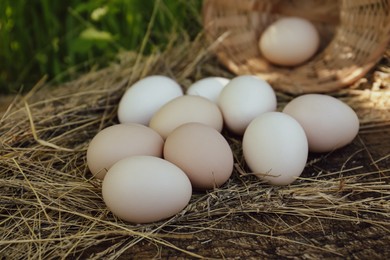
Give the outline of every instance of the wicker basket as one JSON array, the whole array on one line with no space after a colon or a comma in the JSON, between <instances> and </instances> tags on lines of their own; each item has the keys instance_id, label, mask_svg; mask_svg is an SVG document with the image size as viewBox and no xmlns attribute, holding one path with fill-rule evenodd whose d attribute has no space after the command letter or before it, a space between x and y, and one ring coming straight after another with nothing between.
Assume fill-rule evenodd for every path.
<instances>
[{"instance_id":1,"label":"wicker basket","mask_svg":"<svg viewBox=\"0 0 390 260\"><path fill-rule=\"evenodd\" d=\"M220 61L230 70L237 75L252 74L258 75L270 82L276 90L296 94L314 92L329 92L347 86L366 74L380 59L388 46L390 38L390 0L256 0L205 0L203 6L203 17L204 27L208 37L216 46L215 51ZM262 57L258 45L259 38L264 29L278 18L287 16L296 16L306 18L314 24L319 32L321 40L320 49L312 59L300 66L287 68L271 64Z\"/></svg>"}]
</instances>

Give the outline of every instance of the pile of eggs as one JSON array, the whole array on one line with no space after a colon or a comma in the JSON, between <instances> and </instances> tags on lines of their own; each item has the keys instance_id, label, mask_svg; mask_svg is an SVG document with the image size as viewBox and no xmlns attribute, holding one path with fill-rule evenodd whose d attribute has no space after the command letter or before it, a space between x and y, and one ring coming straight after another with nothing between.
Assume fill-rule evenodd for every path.
<instances>
[{"instance_id":1,"label":"pile of eggs","mask_svg":"<svg viewBox=\"0 0 390 260\"><path fill-rule=\"evenodd\" d=\"M94 177L102 180L102 194L104 202L112 213L121 219L134 223L148 223L168 218L182 211L190 201L193 189L202 191L219 187L228 181L233 172L234 156L228 142L221 133L223 128L238 138L242 137L242 147L244 158L248 166L257 177L271 184L278 185L288 185L298 178L304 169L309 152L328 152L350 143L358 133L359 121L355 112L347 105L334 97L318 94L308 94L297 97L288 103L281 112L277 111L277 99L272 87L265 81L258 77L250 75L237 76L231 80L219 77L211 77L200 80L191 85L185 95L180 85L168 76L154 75L143 78L131 86L121 98L118 109L118 119L120 123L106 128L97 133L91 141L87 151L87 164Z\"/></svg>"},{"instance_id":2,"label":"pile of eggs","mask_svg":"<svg viewBox=\"0 0 390 260\"><path fill-rule=\"evenodd\" d=\"M141 79L130 87L121 98L118 109L119 124L108 127L99 132L91 141L87 151L87 164L94 177L102 180L102 194L104 202L112 213L121 219L135 223L148 223L168 218L182 211L190 201L193 189L204 191L222 186L232 175L234 163L234 156L229 144L221 132L224 128L233 135L242 138L242 149L245 161L254 175L264 181L274 185L287 185L295 181L304 170L309 152L328 152L346 145L354 139L359 129L359 121L355 112L347 105L334 97L318 94L306 94L293 99L281 111L277 111L277 98L270 84L259 77L248 75L239 76L230 80L222 77L212 77L201 79L189 87L184 95L182 87L174 80L166 76L154 75ZM269 26L262 34L259 40L259 48L264 57L274 64L285 66L296 66L310 59L319 48L319 35L315 28L309 21L295 17L281 18Z\"/></svg>"}]
</instances>

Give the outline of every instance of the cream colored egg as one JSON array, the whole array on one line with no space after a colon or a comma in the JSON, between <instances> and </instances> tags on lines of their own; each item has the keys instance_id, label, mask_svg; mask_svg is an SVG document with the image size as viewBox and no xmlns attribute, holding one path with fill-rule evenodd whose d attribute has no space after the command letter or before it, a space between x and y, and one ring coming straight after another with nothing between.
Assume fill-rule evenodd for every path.
<instances>
[{"instance_id":1,"label":"cream colored egg","mask_svg":"<svg viewBox=\"0 0 390 260\"><path fill-rule=\"evenodd\" d=\"M149 155L158 157L162 157L163 146L164 142L161 136L149 127L139 124L118 124L106 128L97 133L93 138L90 143L87 150L87 164L92 174L99 179L103 179L108 169L116 162L126 157L136 155Z\"/></svg>"},{"instance_id":2,"label":"cream colored egg","mask_svg":"<svg viewBox=\"0 0 390 260\"><path fill-rule=\"evenodd\" d=\"M350 143L357 136L359 129L359 118L353 109L337 98L328 95L318 94L305 94L294 99L287 104L283 110L283 112L293 117L301 124L305 131L309 142L309 150L312 152L329 152L342 147Z\"/></svg>"},{"instance_id":3,"label":"cream colored egg","mask_svg":"<svg viewBox=\"0 0 390 260\"><path fill-rule=\"evenodd\" d=\"M244 75L233 78L224 88L220 94L218 101L218 104L222 112L225 124L229 130L236 134L242 135L250 122L262 113L275 110L277 105L276 95L271 86L266 81L256 76Z\"/></svg>"},{"instance_id":4,"label":"cream colored egg","mask_svg":"<svg viewBox=\"0 0 390 260\"><path fill-rule=\"evenodd\" d=\"M271 184L278 185L288 185L297 179L304 170L308 156L308 144L305 133L301 125L292 117L286 114L279 112L267 112L254 119L247 128L244 135L242 144L244 157L249 167L257 177L266 181Z\"/></svg>"},{"instance_id":5,"label":"cream colored egg","mask_svg":"<svg viewBox=\"0 0 390 260\"><path fill-rule=\"evenodd\" d=\"M175 129L168 137L165 142L163 155L165 159L180 167L188 176L194 188L199 189L210 189L221 186L228 180L232 173L233 169L233 154L227 141L218 131L211 127L200 123L187 123Z\"/></svg>"},{"instance_id":6,"label":"cream colored egg","mask_svg":"<svg viewBox=\"0 0 390 260\"><path fill-rule=\"evenodd\" d=\"M160 158L149 156L133 156L120 160L111 167L103 181L102 188L102 193L103 199L109 210L115 215L123 220L135 223L149 223L165 219L173 216L185 208L190 200L192 193L191 183L185 173L179 168L173 164Z\"/></svg>"},{"instance_id":7,"label":"cream colored egg","mask_svg":"<svg viewBox=\"0 0 390 260\"><path fill-rule=\"evenodd\" d=\"M150 127L160 134L165 139L176 128L186 123L193 122L203 123L212 127L221 132L223 125L223 117L217 105L204 97L187 95L187 96L178 97L164 105L161 109L157 111L150 121Z\"/></svg>"},{"instance_id":8,"label":"cream colored egg","mask_svg":"<svg viewBox=\"0 0 390 260\"><path fill-rule=\"evenodd\" d=\"M312 23L305 19L297 17L286 17L278 20L269 26L262 34L260 38L259 45L262 55L267 59L273 63L280 65L293 66L298 65L308 60L315 54L319 47L320 40L318 32Z\"/></svg>"},{"instance_id":9,"label":"cream colored egg","mask_svg":"<svg viewBox=\"0 0 390 260\"><path fill-rule=\"evenodd\" d=\"M160 75L152 75L142 79L133 84L123 95L119 103L117 115L120 123L137 123L145 125L148 125L151 118L159 108L171 100L179 96L183 95L182 89L178 83L172 79L168 77Z\"/></svg>"}]
</instances>

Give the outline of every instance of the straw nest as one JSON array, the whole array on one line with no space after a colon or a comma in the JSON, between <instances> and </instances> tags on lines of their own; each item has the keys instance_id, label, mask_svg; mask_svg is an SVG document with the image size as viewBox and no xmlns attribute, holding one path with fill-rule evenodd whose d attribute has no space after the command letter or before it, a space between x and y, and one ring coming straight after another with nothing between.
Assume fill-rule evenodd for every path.
<instances>
[{"instance_id":1,"label":"straw nest","mask_svg":"<svg viewBox=\"0 0 390 260\"><path fill-rule=\"evenodd\" d=\"M206 0L203 9L204 26L211 41L219 41L220 43L215 50L221 62L232 71L237 74L257 74L273 83L274 87L282 91L292 93L323 92L330 92L349 85L365 75L376 63L382 56L390 39L390 2L386 0L313 0ZM267 26L276 20L288 16L295 16L302 17L312 22L319 32L320 38L320 49L313 58L301 65L290 68L271 64L264 58L259 49L258 44L260 36Z\"/></svg>"},{"instance_id":2,"label":"straw nest","mask_svg":"<svg viewBox=\"0 0 390 260\"><path fill-rule=\"evenodd\" d=\"M118 62L104 69L87 73L76 80L54 88L42 80L29 94L18 96L1 118L0 125L1 150L0 157L0 259L92 259L167 258L172 255L187 258L225 258L243 257L247 258L269 257L332 258L350 255L357 257L390 256L389 251L383 252L389 244L390 184L389 173L390 142L389 135L390 115L389 111L390 85L389 60L384 58L375 71L355 85L331 94L350 104L358 113L362 124L359 136L347 147L328 154L311 154L305 170L300 179L287 187L275 187L262 183L249 172L241 155L241 138L224 133L235 155L235 169L232 177L223 187L205 192L195 192L189 204L182 212L167 220L145 225L134 225L120 221L108 211L101 197L101 181L92 178L86 166L86 150L91 139L100 129L118 123L116 115L117 103L127 87L140 78L152 74L162 74L175 78L185 89L192 82L203 77L213 75L232 77L230 73L220 67L208 48L201 37L193 42L181 40L163 52L146 57L130 53L121 54ZM277 91L280 109L292 96Z\"/></svg>"}]
</instances>

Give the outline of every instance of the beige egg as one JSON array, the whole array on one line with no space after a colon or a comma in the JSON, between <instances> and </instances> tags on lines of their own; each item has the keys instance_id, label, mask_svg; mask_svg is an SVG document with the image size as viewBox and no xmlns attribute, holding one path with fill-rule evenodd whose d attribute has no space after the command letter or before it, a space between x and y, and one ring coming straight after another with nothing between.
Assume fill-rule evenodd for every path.
<instances>
[{"instance_id":1,"label":"beige egg","mask_svg":"<svg viewBox=\"0 0 390 260\"><path fill-rule=\"evenodd\" d=\"M130 124L119 124L108 127L97 133L91 141L87 151L87 164L94 177L99 179L103 179L108 169L116 162L126 157L136 155L149 155L158 157L162 157L163 144L164 142L161 136L149 127L139 124Z\"/></svg>"},{"instance_id":2,"label":"beige egg","mask_svg":"<svg viewBox=\"0 0 390 260\"><path fill-rule=\"evenodd\" d=\"M102 193L103 199L106 205L112 213L123 220L135 223L148 223L157 221L171 217L178 213L185 208L190 200L192 193L191 183L186 175L180 168L169 162L160 158L149 156L133 156L121 160L114 164L109 170L103 181L102 188Z\"/></svg>"},{"instance_id":3,"label":"beige egg","mask_svg":"<svg viewBox=\"0 0 390 260\"><path fill-rule=\"evenodd\" d=\"M357 136L359 129L359 119L354 110L345 103L338 99L329 95L317 94L306 94L296 98L291 101L284 107L283 112L295 118L303 127L307 136L310 152L329 152L342 147L350 143Z\"/></svg>"},{"instance_id":4,"label":"beige egg","mask_svg":"<svg viewBox=\"0 0 390 260\"><path fill-rule=\"evenodd\" d=\"M185 96L177 97L163 106L155 113L150 122L149 126L161 135L164 139L176 128L186 123L195 122L202 123L212 127L220 132L223 126L223 119L222 114L217 105L204 97L187 95Z\"/></svg>"},{"instance_id":5,"label":"beige egg","mask_svg":"<svg viewBox=\"0 0 390 260\"><path fill-rule=\"evenodd\" d=\"M281 65L292 66L298 65L306 61L315 54L319 47L320 40L319 35L314 25L305 19L297 17L286 17L278 20L269 26L261 35L259 43L259 47L263 56L273 63Z\"/></svg>"},{"instance_id":6,"label":"beige egg","mask_svg":"<svg viewBox=\"0 0 390 260\"><path fill-rule=\"evenodd\" d=\"M221 186L228 180L232 173L233 169L233 155L229 145L225 138L218 131L211 127L200 123L187 123L175 129L167 138L164 147L164 158L178 166L186 173L195 189L210 189Z\"/></svg>"}]
</instances>

